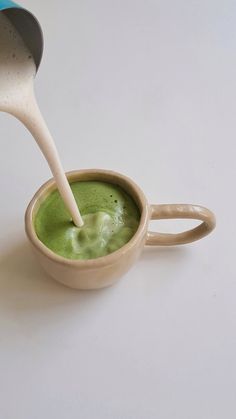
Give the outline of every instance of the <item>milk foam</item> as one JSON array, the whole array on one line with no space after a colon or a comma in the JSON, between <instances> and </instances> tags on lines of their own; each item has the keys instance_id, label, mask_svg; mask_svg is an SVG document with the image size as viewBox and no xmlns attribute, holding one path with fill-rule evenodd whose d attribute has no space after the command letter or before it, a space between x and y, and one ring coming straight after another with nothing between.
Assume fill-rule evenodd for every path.
<instances>
[{"instance_id":1,"label":"milk foam","mask_svg":"<svg viewBox=\"0 0 236 419\"><path fill-rule=\"evenodd\" d=\"M26 98L33 85L33 81L36 73L36 67L32 55L27 48L19 35L13 26L1 11L0 16L0 106L1 110L9 111L16 107L16 101L21 102L23 101L22 94Z\"/></svg>"},{"instance_id":2,"label":"milk foam","mask_svg":"<svg viewBox=\"0 0 236 419\"><path fill-rule=\"evenodd\" d=\"M57 184L58 189L71 215L75 225L82 226L83 222L78 208L61 164L54 142L38 107L34 94L33 82L36 72L36 66L32 55L24 43L20 35L5 15L4 12L0 12L0 110L7 112L13 115L21 121L31 133L34 137L44 155L47 160Z\"/></svg>"}]
</instances>

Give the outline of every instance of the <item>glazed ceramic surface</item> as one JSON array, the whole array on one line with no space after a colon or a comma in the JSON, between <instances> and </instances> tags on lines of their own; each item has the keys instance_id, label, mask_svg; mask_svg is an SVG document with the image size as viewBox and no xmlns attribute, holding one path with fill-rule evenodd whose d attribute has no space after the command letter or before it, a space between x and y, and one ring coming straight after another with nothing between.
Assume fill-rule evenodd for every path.
<instances>
[{"instance_id":1,"label":"glazed ceramic surface","mask_svg":"<svg viewBox=\"0 0 236 419\"><path fill-rule=\"evenodd\" d=\"M34 223L35 216L43 200L56 188L54 180L50 180L40 188L33 198L26 211L25 221L26 233L33 248L41 264L47 273L56 280L70 287L80 289L93 289L105 287L111 285L127 272L139 257L145 245L160 245L165 246L188 243L200 239L212 231L215 225L215 218L212 212L205 208L195 205L182 204L160 205L149 205L147 200L141 189L129 178L121 174L111 171L92 169L69 172L67 175L69 182L92 180L97 180L111 183L122 187L134 200L139 207L141 216L138 230L129 242L121 248L114 252L106 256L88 260L70 260L55 254L42 243L38 238L35 232ZM191 230L176 234L168 234L152 232L148 231L148 226L150 219L170 219L173 218L187 218L201 220L202 224Z\"/></svg>"}]
</instances>

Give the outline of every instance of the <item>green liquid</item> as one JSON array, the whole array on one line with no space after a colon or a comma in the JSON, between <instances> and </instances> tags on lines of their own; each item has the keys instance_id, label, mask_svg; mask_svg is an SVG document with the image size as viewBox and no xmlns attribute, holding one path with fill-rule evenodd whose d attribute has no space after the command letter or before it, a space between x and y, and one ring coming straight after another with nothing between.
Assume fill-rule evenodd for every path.
<instances>
[{"instance_id":1,"label":"green liquid","mask_svg":"<svg viewBox=\"0 0 236 419\"><path fill-rule=\"evenodd\" d=\"M135 233L138 227L140 218L140 212L136 204L130 196L118 186L108 183L97 181L79 181L71 184L71 187L82 216L84 222L84 226L79 228L74 225L68 212L57 190L51 193L40 206L35 218L35 230L38 237L47 247L57 254L69 259L92 259L107 255L117 250L127 243Z\"/></svg>"}]
</instances>

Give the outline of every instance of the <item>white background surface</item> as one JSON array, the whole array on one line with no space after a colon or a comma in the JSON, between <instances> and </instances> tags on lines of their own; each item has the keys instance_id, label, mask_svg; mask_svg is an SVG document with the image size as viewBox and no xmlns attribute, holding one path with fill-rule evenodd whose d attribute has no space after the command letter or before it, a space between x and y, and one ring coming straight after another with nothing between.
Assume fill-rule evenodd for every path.
<instances>
[{"instance_id":1,"label":"white background surface","mask_svg":"<svg viewBox=\"0 0 236 419\"><path fill-rule=\"evenodd\" d=\"M44 30L45 46L43 61L36 79L37 96L60 151L65 170L96 167L113 169L129 175L141 186L151 203L186 202L202 204L215 211L218 223L215 233L201 241L184 247L146 249L137 265L114 287L98 292L77 292L64 287L45 276L32 255L25 239L23 221L25 208L37 188L51 176L48 168L34 142L19 122L4 114L0 114L0 192L0 415L1 419L220 419L235 419L236 354L235 193L236 171L235 167L236 45L236 7L234 1L183 1L131 0L41 1L25 0L24 4L38 16ZM156 222L152 227L175 232L191 223Z\"/></svg>"}]
</instances>

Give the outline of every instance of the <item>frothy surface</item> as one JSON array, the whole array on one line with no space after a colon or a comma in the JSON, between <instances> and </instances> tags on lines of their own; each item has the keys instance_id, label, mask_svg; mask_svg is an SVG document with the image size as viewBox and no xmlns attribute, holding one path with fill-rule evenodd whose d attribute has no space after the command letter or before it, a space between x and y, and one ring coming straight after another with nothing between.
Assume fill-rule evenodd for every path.
<instances>
[{"instance_id":1,"label":"frothy surface","mask_svg":"<svg viewBox=\"0 0 236 419\"><path fill-rule=\"evenodd\" d=\"M32 55L24 43L22 39L14 27L2 11L0 14L0 108L8 110L13 106L14 107L17 99L21 101L23 100L22 96L28 94L28 90L32 88L34 77L36 73L36 66L34 61Z\"/></svg>"},{"instance_id":2,"label":"frothy surface","mask_svg":"<svg viewBox=\"0 0 236 419\"><path fill-rule=\"evenodd\" d=\"M130 240L138 228L140 217L139 209L131 197L119 187L108 183L96 181L83 181L71 183L71 187L77 202L79 198L81 212L84 223L84 226L80 228L74 226L61 198L57 191L52 192L41 205L35 218L35 229L38 237L49 249L62 256L69 259L91 259L106 255L113 252L121 247Z\"/></svg>"}]
</instances>

